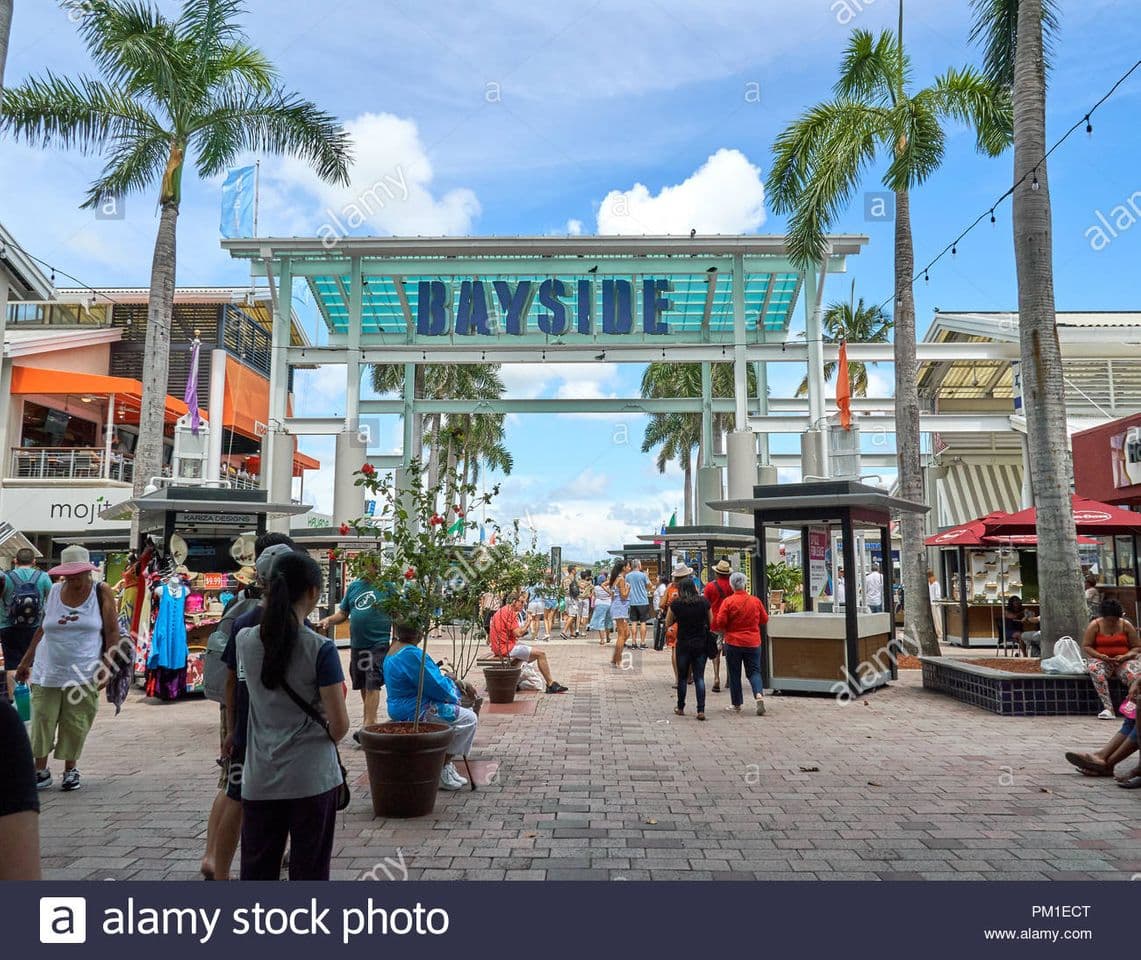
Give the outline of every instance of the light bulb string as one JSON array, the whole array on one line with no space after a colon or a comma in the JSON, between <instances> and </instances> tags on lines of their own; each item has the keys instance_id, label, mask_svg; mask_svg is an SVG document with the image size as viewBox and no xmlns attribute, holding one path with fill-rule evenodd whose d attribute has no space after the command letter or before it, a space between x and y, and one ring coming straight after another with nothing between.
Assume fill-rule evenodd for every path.
<instances>
[{"instance_id":1,"label":"light bulb string","mask_svg":"<svg viewBox=\"0 0 1141 960\"><path fill-rule=\"evenodd\" d=\"M1051 155L1075 132L1084 126L1087 133L1092 133L1091 119L1097 110L1112 97L1127 79L1141 67L1140 59L1118 78L1105 94L1052 144L1038 161L980 214L933 258L911 278L910 284L914 285L920 277L928 280L928 271L949 253L956 256L958 243L965 239L988 215L992 224L996 223L995 210L1021 186L1028 178L1033 177L1033 183L1037 185L1039 167L1043 166ZM897 297L893 293L878 306L883 309Z\"/></svg>"}]
</instances>

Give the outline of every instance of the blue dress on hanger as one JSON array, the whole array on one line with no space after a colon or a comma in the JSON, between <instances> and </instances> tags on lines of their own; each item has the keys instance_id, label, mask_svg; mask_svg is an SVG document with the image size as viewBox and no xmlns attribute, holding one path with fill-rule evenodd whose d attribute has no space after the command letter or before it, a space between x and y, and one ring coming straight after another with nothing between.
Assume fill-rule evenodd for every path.
<instances>
[{"instance_id":1,"label":"blue dress on hanger","mask_svg":"<svg viewBox=\"0 0 1141 960\"><path fill-rule=\"evenodd\" d=\"M166 583L160 591L160 602L151 642L150 655L147 662L148 670L162 669L175 670L184 670L187 664L188 654L187 634L185 620L185 606L189 588L180 581Z\"/></svg>"}]
</instances>

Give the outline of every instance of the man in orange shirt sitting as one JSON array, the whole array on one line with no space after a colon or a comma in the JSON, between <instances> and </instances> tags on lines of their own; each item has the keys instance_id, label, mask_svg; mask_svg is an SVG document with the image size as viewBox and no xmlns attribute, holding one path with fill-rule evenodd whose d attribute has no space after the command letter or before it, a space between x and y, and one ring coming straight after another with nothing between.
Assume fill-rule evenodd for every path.
<instances>
[{"instance_id":1,"label":"man in orange shirt sitting","mask_svg":"<svg viewBox=\"0 0 1141 960\"><path fill-rule=\"evenodd\" d=\"M551 675L545 652L532 650L529 646L518 642L519 638L527 635L530 627L530 620L520 626L519 617L523 610L527 598L521 593L512 600L505 598L502 606L491 618L489 634L489 644L494 655L519 661L535 663L547 684L546 693L554 694L567 692L568 688L554 681Z\"/></svg>"},{"instance_id":2,"label":"man in orange shirt sitting","mask_svg":"<svg viewBox=\"0 0 1141 960\"><path fill-rule=\"evenodd\" d=\"M754 695L756 714L763 717L765 710L760 656L761 627L768 622L768 615L761 600L747 592L745 574L736 571L729 579L733 593L721 603L714 617L713 629L723 634L724 650L731 704L727 709L739 713L744 702L740 671L743 666Z\"/></svg>"}]
</instances>

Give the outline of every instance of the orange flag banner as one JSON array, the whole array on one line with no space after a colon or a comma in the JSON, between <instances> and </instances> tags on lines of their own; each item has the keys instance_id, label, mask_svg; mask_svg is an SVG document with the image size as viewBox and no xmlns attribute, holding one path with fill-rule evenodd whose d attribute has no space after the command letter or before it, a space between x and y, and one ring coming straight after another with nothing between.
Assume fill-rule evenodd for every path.
<instances>
[{"instance_id":1,"label":"orange flag banner","mask_svg":"<svg viewBox=\"0 0 1141 960\"><path fill-rule=\"evenodd\" d=\"M846 341L841 341L838 359L838 369L836 393L836 400L840 415L840 424L846 430L850 430L852 421L851 416L851 389L846 347Z\"/></svg>"}]
</instances>

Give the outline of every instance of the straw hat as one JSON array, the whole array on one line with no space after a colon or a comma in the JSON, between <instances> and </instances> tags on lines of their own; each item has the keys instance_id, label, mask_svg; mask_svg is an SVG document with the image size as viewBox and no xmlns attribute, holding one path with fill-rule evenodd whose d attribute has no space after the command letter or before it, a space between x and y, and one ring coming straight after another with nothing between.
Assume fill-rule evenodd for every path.
<instances>
[{"instance_id":1,"label":"straw hat","mask_svg":"<svg viewBox=\"0 0 1141 960\"><path fill-rule=\"evenodd\" d=\"M48 571L48 575L63 577L73 576L94 571L98 569L95 565L90 562L90 553L86 548L80 545L70 545L62 550L60 555L61 563Z\"/></svg>"},{"instance_id":2,"label":"straw hat","mask_svg":"<svg viewBox=\"0 0 1141 960\"><path fill-rule=\"evenodd\" d=\"M242 585L249 585L255 582L257 574L253 566L244 566L233 575L235 580Z\"/></svg>"},{"instance_id":3,"label":"straw hat","mask_svg":"<svg viewBox=\"0 0 1141 960\"><path fill-rule=\"evenodd\" d=\"M719 575L730 575L733 571L728 559L723 557L713 568L714 572Z\"/></svg>"},{"instance_id":4,"label":"straw hat","mask_svg":"<svg viewBox=\"0 0 1141 960\"><path fill-rule=\"evenodd\" d=\"M693 570L688 566L684 564L678 564L673 568L672 577L674 579L684 579L693 575Z\"/></svg>"}]
</instances>

